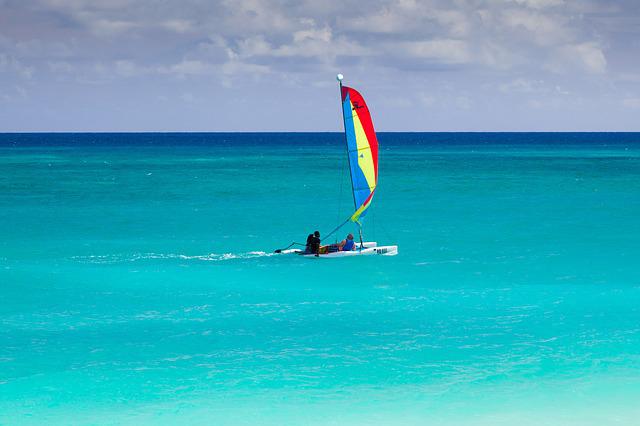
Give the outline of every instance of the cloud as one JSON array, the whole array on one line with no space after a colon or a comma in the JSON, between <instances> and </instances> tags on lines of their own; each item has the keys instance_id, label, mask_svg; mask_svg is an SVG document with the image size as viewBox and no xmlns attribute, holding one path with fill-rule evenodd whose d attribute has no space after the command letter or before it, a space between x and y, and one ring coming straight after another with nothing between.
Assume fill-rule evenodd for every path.
<instances>
[{"instance_id":1,"label":"cloud","mask_svg":"<svg viewBox=\"0 0 640 426\"><path fill-rule=\"evenodd\" d=\"M499 90L504 93L531 93L539 91L539 87L541 86L542 82L523 78L518 78L514 80L509 82L503 83L499 86Z\"/></svg>"},{"instance_id":2,"label":"cloud","mask_svg":"<svg viewBox=\"0 0 640 426\"><path fill-rule=\"evenodd\" d=\"M548 15L538 11L533 11L525 9L514 9L510 10L505 10L502 14L502 19L507 28L513 30L517 33L523 33L538 45L543 46L552 46L552 45L565 42L570 39L570 32L565 22L552 15Z\"/></svg>"},{"instance_id":3,"label":"cloud","mask_svg":"<svg viewBox=\"0 0 640 426\"><path fill-rule=\"evenodd\" d=\"M602 49L594 42L587 42L572 46L572 47L588 71L594 73L604 73L606 69L607 63Z\"/></svg>"},{"instance_id":4,"label":"cloud","mask_svg":"<svg viewBox=\"0 0 640 426\"><path fill-rule=\"evenodd\" d=\"M471 56L466 42L460 40L443 39L439 40L415 41L391 44L388 49L400 54L403 56L408 56L413 58L422 59L444 64L463 64L471 61Z\"/></svg>"},{"instance_id":5,"label":"cloud","mask_svg":"<svg viewBox=\"0 0 640 426\"><path fill-rule=\"evenodd\" d=\"M314 28L305 29L293 32L290 40L275 46L265 40L265 37L261 35L239 40L237 51L238 56L245 58L260 57L314 57L321 61L325 60L328 57L334 57L339 52L343 52L347 50L357 51L357 46L350 45L344 40L333 40L332 30L328 27L318 29Z\"/></svg>"},{"instance_id":6,"label":"cloud","mask_svg":"<svg viewBox=\"0 0 640 426\"><path fill-rule=\"evenodd\" d=\"M170 19L161 23L160 25L165 28L177 33L186 33L195 30L193 23L188 20L184 19Z\"/></svg>"},{"instance_id":7,"label":"cloud","mask_svg":"<svg viewBox=\"0 0 640 426\"><path fill-rule=\"evenodd\" d=\"M0 91L0 101L6 102L10 102L23 101L29 98L28 97L27 90L23 87L19 85L15 85L11 87L3 87Z\"/></svg>"},{"instance_id":8,"label":"cloud","mask_svg":"<svg viewBox=\"0 0 640 426\"><path fill-rule=\"evenodd\" d=\"M355 8L356 13L351 16L348 12L344 15L340 15L338 22L340 27L353 31L377 34L403 34L408 35L413 34L418 37L422 37L426 34L436 31L443 36L460 37L468 34L470 27L470 15L455 7L442 7L431 1L400 0L393 2L385 2L376 10L375 3L368 9L369 13L362 13L362 8Z\"/></svg>"},{"instance_id":9,"label":"cloud","mask_svg":"<svg viewBox=\"0 0 640 426\"><path fill-rule=\"evenodd\" d=\"M520 105L547 105L561 98L604 99L615 89L620 99L635 99L640 91L640 79L633 77L640 64L632 48L640 32L636 25L640 7L629 1L588 0L577 2L562 0L371 0L363 4L361 0L296 1L280 0L186 0L179 2L143 2L136 0L34 0L27 2L3 1L0 17L0 84L5 87L38 87L40 93L83 91L85 86L98 86L127 93L144 85L162 86L166 99L180 99L181 94L191 93L204 100L199 91L236 89L238 97L252 97L261 90L269 100L285 86L324 91L338 70L385 93L386 98L400 99L395 90L400 83L412 97L411 102L394 101L394 105L413 105L406 114L424 108L472 112L491 101L522 98ZM613 101L621 108L629 106L623 101ZM151 90L156 103L159 94Z\"/></svg>"},{"instance_id":10,"label":"cloud","mask_svg":"<svg viewBox=\"0 0 640 426\"><path fill-rule=\"evenodd\" d=\"M126 69L126 61L140 62L141 57L154 55L153 61L163 63L166 71L172 69L184 76L204 73L202 64L218 64L218 58L212 60L201 48L202 40L217 40L213 44L225 48L228 59L260 67L296 69L296 57L304 69L310 69L313 62L322 67L334 65L342 58L349 57L361 64L375 63L417 70L426 62L433 65L474 65L502 70L523 65L561 72L565 69L558 59L566 53L588 73L602 73L608 65L600 43L585 30L576 29L574 18L581 10L560 0L463 0L453 3L434 0L371 0L364 9L356 0L318 4L307 0L293 5L280 0L225 0L214 2L186 0L180 4L162 3L154 6L131 0L95 1L90 3L78 0L35 0L29 10L40 17L47 16L42 32L58 33L58 39L38 38L36 33L27 40L18 40L26 51L39 51L43 57L54 42L65 48L66 63L72 57L104 63L111 60L124 78L141 70ZM24 7L19 16L30 13ZM37 43L40 47L28 46L24 43ZM137 67L152 66L150 61Z\"/></svg>"},{"instance_id":11,"label":"cloud","mask_svg":"<svg viewBox=\"0 0 640 426\"><path fill-rule=\"evenodd\" d=\"M182 77L187 76L213 74L216 70L215 65L199 60L183 60L183 61L164 67L159 67L157 72L168 74L173 74Z\"/></svg>"},{"instance_id":12,"label":"cloud","mask_svg":"<svg viewBox=\"0 0 640 426\"><path fill-rule=\"evenodd\" d=\"M192 93L188 92L184 93L180 96L180 98L181 100L187 103L193 103L196 99L196 98Z\"/></svg>"},{"instance_id":13,"label":"cloud","mask_svg":"<svg viewBox=\"0 0 640 426\"><path fill-rule=\"evenodd\" d=\"M558 47L555 52L555 56L553 60L549 61L546 66L550 70L557 73L564 73L580 71L585 71L590 74L605 74L607 67L607 61L602 49L597 43L590 42L585 43L571 44Z\"/></svg>"},{"instance_id":14,"label":"cloud","mask_svg":"<svg viewBox=\"0 0 640 426\"><path fill-rule=\"evenodd\" d=\"M0 53L0 73L11 73L25 80L29 80L33 77L34 71L34 67L25 65L19 60L12 56L5 54Z\"/></svg>"},{"instance_id":15,"label":"cloud","mask_svg":"<svg viewBox=\"0 0 640 426\"><path fill-rule=\"evenodd\" d=\"M556 7L561 6L565 4L564 0L513 0L515 3L526 6L533 9L543 9L551 7Z\"/></svg>"},{"instance_id":16,"label":"cloud","mask_svg":"<svg viewBox=\"0 0 640 426\"><path fill-rule=\"evenodd\" d=\"M640 109L640 97L634 97L630 98L627 98L622 101L623 105L626 107L634 109Z\"/></svg>"},{"instance_id":17,"label":"cloud","mask_svg":"<svg viewBox=\"0 0 640 426\"><path fill-rule=\"evenodd\" d=\"M64 61L48 61L47 64L50 71L54 73L70 73L74 71L74 67L70 62Z\"/></svg>"}]
</instances>

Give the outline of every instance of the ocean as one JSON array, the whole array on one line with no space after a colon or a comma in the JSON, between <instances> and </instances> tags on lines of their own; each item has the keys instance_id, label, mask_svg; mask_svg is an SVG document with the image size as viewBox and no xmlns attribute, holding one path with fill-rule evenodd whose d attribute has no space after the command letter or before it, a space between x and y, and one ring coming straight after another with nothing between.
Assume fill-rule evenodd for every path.
<instances>
[{"instance_id":1,"label":"ocean","mask_svg":"<svg viewBox=\"0 0 640 426\"><path fill-rule=\"evenodd\" d=\"M325 259L272 254L317 229L324 235L350 215L352 203L343 136L338 133L205 134L0 134L0 425L173 425L284 425L565 425L640 424L640 133L380 133L379 185L371 210L362 222L365 239L399 246L399 255ZM346 227L336 236L341 239L354 227Z\"/></svg>"}]
</instances>

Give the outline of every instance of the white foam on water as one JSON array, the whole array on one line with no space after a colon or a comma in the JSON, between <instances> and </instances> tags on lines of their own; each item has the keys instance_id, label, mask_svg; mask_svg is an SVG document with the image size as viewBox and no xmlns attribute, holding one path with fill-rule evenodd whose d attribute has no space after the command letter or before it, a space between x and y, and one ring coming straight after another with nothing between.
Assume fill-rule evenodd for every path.
<instances>
[{"instance_id":1,"label":"white foam on water","mask_svg":"<svg viewBox=\"0 0 640 426\"><path fill-rule=\"evenodd\" d=\"M175 253L156 253L152 252L148 253L118 254L99 255L77 256L72 256L70 259L84 263L101 264L115 264L129 262L133 262L149 260L178 260L214 262L238 259L249 259L274 256L274 253L267 253L263 251L252 251L240 253L225 253L221 254L211 253L203 255L190 255Z\"/></svg>"}]
</instances>

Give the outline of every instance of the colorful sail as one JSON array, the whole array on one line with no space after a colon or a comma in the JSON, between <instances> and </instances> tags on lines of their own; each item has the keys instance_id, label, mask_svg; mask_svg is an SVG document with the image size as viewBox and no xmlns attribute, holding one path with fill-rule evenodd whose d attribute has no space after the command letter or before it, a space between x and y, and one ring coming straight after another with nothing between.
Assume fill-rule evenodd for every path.
<instances>
[{"instance_id":1,"label":"colorful sail","mask_svg":"<svg viewBox=\"0 0 640 426\"><path fill-rule=\"evenodd\" d=\"M356 222L365 215L370 205L377 185L378 173L378 144L369 110L362 96L353 88L341 86L342 104L345 130L352 184L355 211L350 220Z\"/></svg>"}]
</instances>

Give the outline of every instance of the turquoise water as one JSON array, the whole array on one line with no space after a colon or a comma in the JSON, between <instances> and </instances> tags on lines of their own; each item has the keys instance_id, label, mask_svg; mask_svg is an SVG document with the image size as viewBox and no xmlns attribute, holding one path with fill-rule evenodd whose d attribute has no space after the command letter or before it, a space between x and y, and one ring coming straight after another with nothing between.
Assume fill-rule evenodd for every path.
<instances>
[{"instance_id":1,"label":"turquoise water","mask_svg":"<svg viewBox=\"0 0 640 426\"><path fill-rule=\"evenodd\" d=\"M311 259L271 255L272 250L303 239L316 228L325 234L348 215L351 198L340 134L222 134L46 135L0 135L0 424L380 424L481 425L512 424L638 424L640 392L640 134L381 134L380 188L365 224L365 239L399 245L399 256L340 259Z\"/></svg>"}]
</instances>

